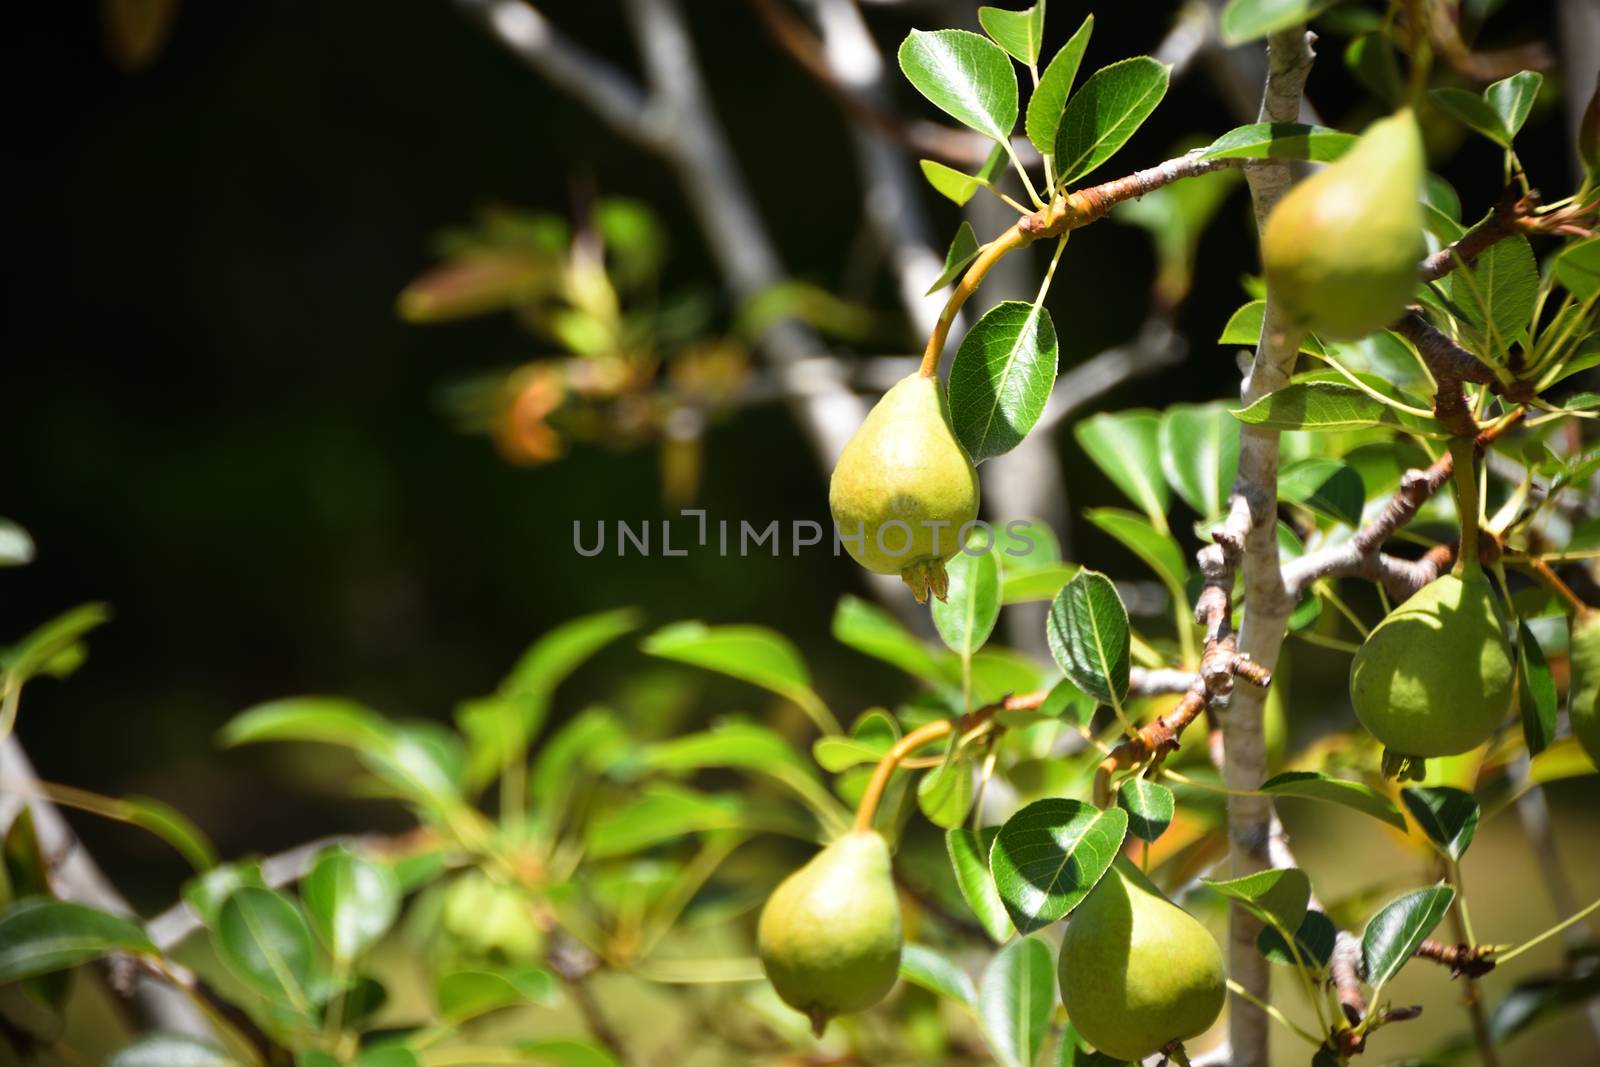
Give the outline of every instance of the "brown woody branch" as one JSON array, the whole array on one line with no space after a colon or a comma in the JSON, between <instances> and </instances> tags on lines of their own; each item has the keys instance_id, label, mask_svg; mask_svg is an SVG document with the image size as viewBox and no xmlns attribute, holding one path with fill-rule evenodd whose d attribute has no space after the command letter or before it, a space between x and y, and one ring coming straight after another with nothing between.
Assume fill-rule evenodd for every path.
<instances>
[{"instance_id":1,"label":"brown woody branch","mask_svg":"<svg viewBox=\"0 0 1600 1067\"><path fill-rule=\"evenodd\" d=\"M1447 944L1431 939L1426 939L1415 953L1416 958L1428 960L1449 968L1452 978L1462 977L1477 978L1487 974L1495 968L1495 947L1491 945Z\"/></svg>"}]
</instances>

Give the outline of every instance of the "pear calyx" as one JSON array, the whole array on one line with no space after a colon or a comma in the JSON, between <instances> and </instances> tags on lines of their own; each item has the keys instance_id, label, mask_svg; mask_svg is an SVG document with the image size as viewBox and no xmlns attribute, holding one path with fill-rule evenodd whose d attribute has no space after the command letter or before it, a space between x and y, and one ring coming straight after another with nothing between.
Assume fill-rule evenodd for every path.
<instances>
[{"instance_id":1,"label":"pear calyx","mask_svg":"<svg viewBox=\"0 0 1600 1067\"><path fill-rule=\"evenodd\" d=\"M938 380L915 373L896 384L877 403L845 447L831 476L829 501L837 536L857 563L876 573L900 574L919 602L925 602L930 594L943 600L948 588L944 565L961 548L964 528L977 519L979 492L976 470L951 428L945 394Z\"/></svg>"},{"instance_id":2,"label":"pear calyx","mask_svg":"<svg viewBox=\"0 0 1600 1067\"><path fill-rule=\"evenodd\" d=\"M856 830L834 841L780 884L765 903L758 924L758 949L768 978L781 999L810 1018L818 1036L831 1016L867 1010L885 997L898 978L902 941L901 919L887 842L875 831Z\"/></svg>"}]
</instances>

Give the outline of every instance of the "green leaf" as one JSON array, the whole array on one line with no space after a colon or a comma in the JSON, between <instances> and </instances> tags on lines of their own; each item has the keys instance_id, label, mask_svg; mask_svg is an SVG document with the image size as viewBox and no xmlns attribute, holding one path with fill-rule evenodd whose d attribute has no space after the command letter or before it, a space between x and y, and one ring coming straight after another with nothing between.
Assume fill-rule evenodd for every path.
<instances>
[{"instance_id":1,"label":"green leaf","mask_svg":"<svg viewBox=\"0 0 1600 1067\"><path fill-rule=\"evenodd\" d=\"M1403 413L1354 386L1330 381L1297 382L1277 390L1233 414L1242 423L1280 430L1338 431L1381 426L1396 426L1432 437L1446 437L1448 433L1437 420Z\"/></svg>"},{"instance_id":2,"label":"green leaf","mask_svg":"<svg viewBox=\"0 0 1600 1067\"><path fill-rule=\"evenodd\" d=\"M285 1003L303 1015L309 1013L313 999L309 990L313 970L314 948L311 931L302 913L288 897L268 889L242 887L230 895L221 907L212 938L217 955L230 970L253 991L275 1001Z\"/></svg>"},{"instance_id":3,"label":"green leaf","mask_svg":"<svg viewBox=\"0 0 1600 1067\"><path fill-rule=\"evenodd\" d=\"M1054 153L1058 131L1068 98L1094 25L1093 13L1087 15L1079 28L1048 64L1031 96L1026 110L1025 127L1029 140L1042 155Z\"/></svg>"},{"instance_id":4,"label":"green leaf","mask_svg":"<svg viewBox=\"0 0 1600 1067\"><path fill-rule=\"evenodd\" d=\"M1010 939L1013 929L1006 908L1000 897L989 868L989 859L992 845L999 832L1000 827L986 827L977 832L968 829L954 828L947 831L945 838L957 886L962 896L990 938L998 944Z\"/></svg>"},{"instance_id":5,"label":"green leaf","mask_svg":"<svg viewBox=\"0 0 1600 1067\"><path fill-rule=\"evenodd\" d=\"M1459 862L1474 838L1480 816L1480 807L1472 795L1456 788L1443 786L1437 787L1407 786L1400 792L1403 803L1426 836L1451 860Z\"/></svg>"},{"instance_id":6,"label":"green leaf","mask_svg":"<svg viewBox=\"0 0 1600 1067\"><path fill-rule=\"evenodd\" d=\"M1119 704L1125 698L1129 682L1131 635L1126 610L1113 583L1103 574L1085 569L1078 572L1053 601L1047 621L1047 640L1054 658L1065 674L1079 689L1105 704Z\"/></svg>"},{"instance_id":7,"label":"green leaf","mask_svg":"<svg viewBox=\"0 0 1600 1067\"><path fill-rule=\"evenodd\" d=\"M129 795L121 800L121 814L129 823L139 826L164 840L182 855L198 873L215 866L218 858L215 848L203 832L188 817L164 802L153 798Z\"/></svg>"},{"instance_id":8,"label":"green leaf","mask_svg":"<svg viewBox=\"0 0 1600 1067\"><path fill-rule=\"evenodd\" d=\"M1352 467L1336 460L1313 456L1290 462L1280 473L1279 498L1286 502L1300 504L1321 515L1352 526L1359 525L1367 492L1361 477Z\"/></svg>"},{"instance_id":9,"label":"green leaf","mask_svg":"<svg viewBox=\"0 0 1600 1067\"><path fill-rule=\"evenodd\" d=\"M934 160L921 159L919 166L926 180L937 192L958 205L966 205L979 188L987 186L989 182ZM946 271L950 273L950 277L941 276L941 280L930 289L930 293L950 283L965 265L964 261L952 270L949 256L947 256ZM976 257L977 249L974 235L974 248L967 261Z\"/></svg>"},{"instance_id":10,"label":"green leaf","mask_svg":"<svg viewBox=\"0 0 1600 1067\"><path fill-rule=\"evenodd\" d=\"M892 665L920 680L935 687L951 681L947 670L921 640L909 632L886 610L852 595L846 595L840 599L832 620L832 632L835 639L848 646Z\"/></svg>"},{"instance_id":11,"label":"green leaf","mask_svg":"<svg viewBox=\"0 0 1600 1067\"><path fill-rule=\"evenodd\" d=\"M0 984L71 968L113 952L154 955L156 950L140 926L134 921L75 903L34 896L15 901L0 912Z\"/></svg>"},{"instance_id":12,"label":"green leaf","mask_svg":"<svg viewBox=\"0 0 1600 1067\"><path fill-rule=\"evenodd\" d=\"M365 1049L355 1059L352 1067L421 1067L421 1060L416 1052L400 1044L389 1043Z\"/></svg>"},{"instance_id":13,"label":"green leaf","mask_svg":"<svg viewBox=\"0 0 1600 1067\"><path fill-rule=\"evenodd\" d=\"M1295 943L1301 961L1318 971L1326 969L1331 959L1337 936L1337 927L1322 911L1308 910L1295 933ZM1271 926L1264 926L1257 937L1257 950L1271 962L1296 967L1297 963L1281 933Z\"/></svg>"},{"instance_id":14,"label":"green leaf","mask_svg":"<svg viewBox=\"0 0 1600 1067\"><path fill-rule=\"evenodd\" d=\"M960 276L967 266L979 254L980 246L970 222L963 220L947 252L942 272L925 295L930 295L952 283ZM923 161L925 175L927 172L927 161ZM929 180L933 183L933 178L929 175Z\"/></svg>"},{"instance_id":15,"label":"green leaf","mask_svg":"<svg viewBox=\"0 0 1600 1067\"><path fill-rule=\"evenodd\" d=\"M1518 235L1497 242L1476 258L1470 266L1460 266L1436 284L1460 314L1466 347L1481 357L1503 362L1528 329L1538 297L1539 277L1531 246L1526 237Z\"/></svg>"},{"instance_id":16,"label":"green leaf","mask_svg":"<svg viewBox=\"0 0 1600 1067\"><path fill-rule=\"evenodd\" d=\"M1000 142L1007 141L1018 116L1018 92L1015 70L1003 49L978 34L960 30L912 31L898 49L899 64L906 77L925 97L956 120Z\"/></svg>"},{"instance_id":17,"label":"green leaf","mask_svg":"<svg viewBox=\"0 0 1600 1067\"><path fill-rule=\"evenodd\" d=\"M1362 955L1367 982L1374 989L1374 1001L1385 984L1396 975L1446 914L1454 898L1454 888L1441 884L1404 894L1386 906L1369 921L1362 935Z\"/></svg>"},{"instance_id":18,"label":"green leaf","mask_svg":"<svg viewBox=\"0 0 1600 1067\"><path fill-rule=\"evenodd\" d=\"M1084 515L1095 525L1115 538L1147 563L1175 595L1181 597L1187 580L1187 566L1181 549L1170 535L1157 530L1141 516L1121 509L1101 508L1087 510Z\"/></svg>"},{"instance_id":19,"label":"green leaf","mask_svg":"<svg viewBox=\"0 0 1600 1067\"><path fill-rule=\"evenodd\" d=\"M500 686L500 693L528 702L528 712L542 719L545 703L563 680L601 649L638 626L641 617L635 609L624 608L583 616L561 624L538 639L524 652Z\"/></svg>"},{"instance_id":20,"label":"green leaf","mask_svg":"<svg viewBox=\"0 0 1600 1067\"><path fill-rule=\"evenodd\" d=\"M1265 300L1255 300L1242 305L1230 318L1218 340L1218 344L1256 346L1260 339L1264 323ZM1324 355L1324 347L1313 335L1307 334L1302 337L1299 351L1315 355Z\"/></svg>"},{"instance_id":21,"label":"green leaf","mask_svg":"<svg viewBox=\"0 0 1600 1067\"><path fill-rule=\"evenodd\" d=\"M830 736L817 739L813 744L813 757L819 766L831 773L838 773L864 763L877 763L900 736L898 724L882 709L873 709L863 713L854 723L849 737Z\"/></svg>"},{"instance_id":22,"label":"green leaf","mask_svg":"<svg viewBox=\"0 0 1600 1067\"><path fill-rule=\"evenodd\" d=\"M939 996L952 1000L969 1008L976 1008L978 996L977 990L972 980L960 967L926 946L918 944L907 944L902 949L899 974L908 981Z\"/></svg>"},{"instance_id":23,"label":"green leaf","mask_svg":"<svg viewBox=\"0 0 1600 1067\"><path fill-rule=\"evenodd\" d=\"M932 603L931 613L935 628L946 645L959 655L969 656L982 647L992 632L999 615L1000 601L998 567L992 552L973 555L964 550L947 562L949 585L946 599Z\"/></svg>"},{"instance_id":24,"label":"green leaf","mask_svg":"<svg viewBox=\"0 0 1600 1067\"><path fill-rule=\"evenodd\" d=\"M362 761L399 796L425 809L440 812L460 803L460 787L465 769L466 755L459 736L433 721L417 720L396 726L387 747L361 751Z\"/></svg>"},{"instance_id":25,"label":"green leaf","mask_svg":"<svg viewBox=\"0 0 1600 1067\"><path fill-rule=\"evenodd\" d=\"M1170 67L1147 56L1137 56L1114 63L1094 73L1068 101L1056 138L1054 155L1059 184L1064 185L1084 177L1115 154L1132 136L1160 102L1167 91Z\"/></svg>"},{"instance_id":26,"label":"green leaf","mask_svg":"<svg viewBox=\"0 0 1600 1067\"><path fill-rule=\"evenodd\" d=\"M1342 156L1357 139L1355 135L1324 127L1297 123L1256 123L1235 128L1217 138L1200 155L1200 159L1285 159L1330 162Z\"/></svg>"},{"instance_id":27,"label":"green leaf","mask_svg":"<svg viewBox=\"0 0 1600 1067\"><path fill-rule=\"evenodd\" d=\"M1049 1023L1057 998L1055 968L1048 947L1036 939L1023 937L1002 949L985 969L979 988L979 1014L991 1048L1002 1067L1031 1067L1049 1031Z\"/></svg>"},{"instance_id":28,"label":"green leaf","mask_svg":"<svg viewBox=\"0 0 1600 1067\"><path fill-rule=\"evenodd\" d=\"M1160 784L1136 776L1126 780L1118 789L1116 800L1118 806L1129 815L1129 833L1147 842L1154 842L1169 826L1175 814L1175 800L1172 790Z\"/></svg>"},{"instance_id":29,"label":"green leaf","mask_svg":"<svg viewBox=\"0 0 1600 1067\"><path fill-rule=\"evenodd\" d=\"M1063 587L1081 568L1075 564L1052 564L1041 567L1006 573L1001 586L1002 603L1007 605L1053 599Z\"/></svg>"},{"instance_id":30,"label":"green leaf","mask_svg":"<svg viewBox=\"0 0 1600 1067\"><path fill-rule=\"evenodd\" d=\"M1120 809L1101 810L1080 801L1053 798L1036 801L1014 813L1003 825L991 849L990 864L996 888L1018 932L1026 935L1069 915L1107 871L1120 848L1128 826L1128 814Z\"/></svg>"},{"instance_id":31,"label":"green leaf","mask_svg":"<svg viewBox=\"0 0 1600 1067\"><path fill-rule=\"evenodd\" d=\"M1491 84L1483 93L1484 98L1499 117L1509 139L1514 138L1524 124L1543 83L1543 74L1531 71L1523 71Z\"/></svg>"},{"instance_id":32,"label":"green leaf","mask_svg":"<svg viewBox=\"0 0 1600 1067\"><path fill-rule=\"evenodd\" d=\"M973 767L957 758L926 771L919 781L917 791L918 807L930 822L943 829L958 827L963 823L972 805L974 793Z\"/></svg>"},{"instance_id":33,"label":"green leaf","mask_svg":"<svg viewBox=\"0 0 1600 1067\"><path fill-rule=\"evenodd\" d=\"M225 747L270 741L301 741L333 744L361 751L383 751L392 743L393 728L383 717L358 703L340 698L310 696L283 699L257 705L234 717L219 733L219 742Z\"/></svg>"},{"instance_id":34,"label":"green leaf","mask_svg":"<svg viewBox=\"0 0 1600 1067\"><path fill-rule=\"evenodd\" d=\"M175 1033L163 1033L158 1032L143 1036L105 1060L105 1067L239 1067L238 1061L210 1045L191 1037Z\"/></svg>"},{"instance_id":35,"label":"green leaf","mask_svg":"<svg viewBox=\"0 0 1600 1067\"><path fill-rule=\"evenodd\" d=\"M767 689L796 703L811 716L824 733L840 733L839 726L821 699L811 688L809 673L799 653L787 638L772 630L754 626L729 626L709 627L702 623L690 621L666 626L646 638L640 647L648 654L716 671Z\"/></svg>"},{"instance_id":36,"label":"green leaf","mask_svg":"<svg viewBox=\"0 0 1600 1067\"><path fill-rule=\"evenodd\" d=\"M1385 32L1379 30L1353 39L1344 54L1345 63L1361 84L1391 108L1398 108L1404 98L1405 87L1393 45Z\"/></svg>"},{"instance_id":37,"label":"green leaf","mask_svg":"<svg viewBox=\"0 0 1600 1067\"><path fill-rule=\"evenodd\" d=\"M1159 440L1161 420L1156 412L1142 410L1117 413L1104 413L1076 422L1073 432L1079 444L1107 477L1138 506L1158 529L1165 529L1169 498L1167 483L1163 475Z\"/></svg>"},{"instance_id":38,"label":"green leaf","mask_svg":"<svg viewBox=\"0 0 1600 1067\"><path fill-rule=\"evenodd\" d=\"M608 1053L586 1042L569 1039L556 1038L533 1041L521 1041L516 1044L516 1050L521 1054L530 1058L531 1063L549 1065L553 1067L619 1067L615 1058Z\"/></svg>"},{"instance_id":39,"label":"green leaf","mask_svg":"<svg viewBox=\"0 0 1600 1067\"><path fill-rule=\"evenodd\" d=\"M1457 88L1438 88L1429 91L1429 96L1437 106L1469 127L1503 147L1510 148L1512 137L1499 111L1484 98L1473 92Z\"/></svg>"},{"instance_id":40,"label":"green leaf","mask_svg":"<svg viewBox=\"0 0 1600 1067\"><path fill-rule=\"evenodd\" d=\"M738 797L730 794L706 794L668 783L651 783L631 804L621 805L592 820L588 825L586 839L591 856L598 859L627 854L694 833L740 829L748 824L744 806Z\"/></svg>"},{"instance_id":41,"label":"green leaf","mask_svg":"<svg viewBox=\"0 0 1600 1067\"><path fill-rule=\"evenodd\" d=\"M1554 258L1552 269L1556 279L1578 300L1586 300L1600 292L1600 237L1568 244ZM1600 354L1591 353L1591 359L1600 358Z\"/></svg>"},{"instance_id":42,"label":"green leaf","mask_svg":"<svg viewBox=\"0 0 1600 1067\"><path fill-rule=\"evenodd\" d=\"M1331 5L1335 0L1230 0L1218 22L1224 42L1229 45L1237 45L1307 21Z\"/></svg>"},{"instance_id":43,"label":"green leaf","mask_svg":"<svg viewBox=\"0 0 1600 1067\"><path fill-rule=\"evenodd\" d=\"M1559 972L1537 974L1518 983L1492 1009L1489 1019L1490 1032L1497 1043L1503 1043L1541 1022L1565 1010L1581 1007L1600 995L1600 966L1596 962L1594 948L1590 947L1573 951L1566 966Z\"/></svg>"},{"instance_id":44,"label":"green leaf","mask_svg":"<svg viewBox=\"0 0 1600 1067\"><path fill-rule=\"evenodd\" d=\"M31 562L35 555L35 546L31 537L23 527L12 520L0 517L0 567L20 566Z\"/></svg>"},{"instance_id":45,"label":"green leaf","mask_svg":"<svg viewBox=\"0 0 1600 1067\"><path fill-rule=\"evenodd\" d=\"M1161 416L1158 440L1162 471L1174 491L1201 517L1223 514L1237 472L1240 432L1225 403L1216 402L1202 405L1177 404L1169 407Z\"/></svg>"},{"instance_id":46,"label":"green leaf","mask_svg":"<svg viewBox=\"0 0 1600 1067\"><path fill-rule=\"evenodd\" d=\"M1231 900L1237 901L1259 918L1282 931L1298 929L1306 914L1311 892L1309 879L1305 872L1296 868L1272 868L1222 882L1201 878L1202 883Z\"/></svg>"},{"instance_id":47,"label":"green leaf","mask_svg":"<svg viewBox=\"0 0 1600 1067\"><path fill-rule=\"evenodd\" d=\"M635 740L610 711L599 707L589 707L580 712L539 745L529 778L529 794L536 809L549 810L586 775L603 773L635 751Z\"/></svg>"},{"instance_id":48,"label":"green leaf","mask_svg":"<svg viewBox=\"0 0 1600 1067\"><path fill-rule=\"evenodd\" d=\"M979 7L978 18L981 26L991 39L1017 60L1031 67L1037 62L1041 47L1045 4L1041 1L1026 9L1018 11L989 7Z\"/></svg>"},{"instance_id":49,"label":"green leaf","mask_svg":"<svg viewBox=\"0 0 1600 1067\"><path fill-rule=\"evenodd\" d=\"M1038 421L1049 398L1057 372L1058 346L1052 319L1041 305L1007 300L991 308L969 330L958 349L949 374L949 403L952 424L957 436L976 464L1015 448Z\"/></svg>"},{"instance_id":50,"label":"green leaf","mask_svg":"<svg viewBox=\"0 0 1600 1067\"><path fill-rule=\"evenodd\" d=\"M69 610L38 627L0 654L0 668L4 673L7 686L17 686L33 675L49 670L50 662L77 643L87 633L110 619L110 609L102 603L88 603Z\"/></svg>"},{"instance_id":51,"label":"green leaf","mask_svg":"<svg viewBox=\"0 0 1600 1067\"><path fill-rule=\"evenodd\" d=\"M1261 792L1276 796L1291 796L1319 800L1344 806L1385 822L1403 832L1407 829L1404 817L1396 806L1384 795L1362 783L1336 778L1317 772L1286 772L1268 779L1260 788Z\"/></svg>"},{"instance_id":52,"label":"green leaf","mask_svg":"<svg viewBox=\"0 0 1600 1067\"><path fill-rule=\"evenodd\" d=\"M214 867L191 879L182 886L181 895L183 899L200 919L204 927L214 927L223 903L237 889L245 886L267 888L258 863L251 861L240 861Z\"/></svg>"},{"instance_id":53,"label":"green leaf","mask_svg":"<svg viewBox=\"0 0 1600 1067\"><path fill-rule=\"evenodd\" d=\"M557 982L553 975L539 967L518 970L502 971L475 970L450 972L439 976L436 985L436 998L441 1016L448 1024L457 1025L501 1008L525 1005L553 1005L557 999Z\"/></svg>"},{"instance_id":54,"label":"green leaf","mask_svg":"<svg viewBox=\"0 0 1600 1067\"><path fill-rule=\"evenodd\" d=\"M299 888L312 925L335 960L347 963L355 959L377 942L388 930L398 915L401 897L400 887L391 870L368 860L346 848L334 847L320 853Z\"/></svg>"},{"instance_id":55,"label":"green leaf","mask_svg":"<svg viewBox=\"0 0 1600 1067\"><path fill-rule=\"evenodd\" d=\"M1518 685L1519 703L1524 736L1530 756L1540 754L1552 741L1556 731L1558 696L1551 669L1537 639L1524 620L1518 620Z\"/></svg>"}]
</instances>

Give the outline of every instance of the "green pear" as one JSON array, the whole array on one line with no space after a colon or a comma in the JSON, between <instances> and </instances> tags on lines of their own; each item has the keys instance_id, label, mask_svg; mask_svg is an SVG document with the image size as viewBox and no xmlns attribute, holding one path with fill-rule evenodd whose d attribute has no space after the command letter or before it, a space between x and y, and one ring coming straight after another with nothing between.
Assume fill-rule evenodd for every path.
<instances>
[{"instance_id":1,"label":"green pear","mask_svg":"<svg viewBox=\"0 0 1600 1067\"><path fill-rule=\"evenodd\" d=\"M947 586L944 563L961 548L961 528L978 517L979 487L975 468L951 428L944 392L938 380L915 373L893 386L880 400L845 447L834 470L830 486L830 507L839 537L855 561L875 573L900 574L920 603L931 593L943 599Z\"/></svg>"},{"instance_id":2,"label":"green pear","mask_svg":"<svg viewBox=\"0 0 1600 1067\"><path fill-rule=\"evenodd\" d=\"M1483 570L1472 565L1460 575L1447 575L1430 582L1387 616L1366 639L1353 660L1350 678L1351 697L1358 719L1396 757L1426 758L1467 752L1487 740L1506 717L1513 697L1514 653L1506 635L1504 618Z\"/></svg>"},{"instance_id":3,"label":"green pear","mask_svg":"<svg viewBox=\"0 0 1600 1067\"><path fill-rule=\"evenodd\" d=\"M1262 238L1262 257L1270 295L1286 311L1295 325L1334 340L1354 340L1383 328L1398 317L1417 289L1419 261L1426 252L1420 197L1424 175L1424 154L1420 133L1410 110L1374 122L1341 159L1293 187L1269 216Z\"/></svg>"},{"instance_id":4,"label":"green pear","mask_svg":"<svg viewBox=\"0 0 1600 1067\"><path fill-rule=\"evenodd\" d=\"M758 949L768 977L781 999L809 1017L819 1036L831 1016L862 1011L876 1004L889 992L898 975L902 943L900 912L892 877L889 847L876 831L852 831L826 847L776 888L763 908L758 925Z\"/></svg>"},{"instance_id":5,"label":"green pear","mask_svg":"<svg viewBox=\"0 0 1600 1067\"><path fill-rule=\"evenodd\" d=\"M1141 872L1121 856L1071 916L1062 945L1057 972L1069 1019L1088 1044L1110 1057L1136 1062L1173 1042L1192 1039L1212 1027L1224 1006L1226 991L1222 957L1216 942L1202 924L1165 898Z\"/></svg>"},{"instance_id":6,"label":"green pear","mask_svg":"<svg viewBox=\"0 0 1600 1067\"><path fill-rule=\"evenodd\" d=\"M1600 610L1581 613L1573 622L1570 643L1571 679L1569 689L1568 710L1572 731L1592 760L1600 765Z\"/></svg>"}]
</instances>

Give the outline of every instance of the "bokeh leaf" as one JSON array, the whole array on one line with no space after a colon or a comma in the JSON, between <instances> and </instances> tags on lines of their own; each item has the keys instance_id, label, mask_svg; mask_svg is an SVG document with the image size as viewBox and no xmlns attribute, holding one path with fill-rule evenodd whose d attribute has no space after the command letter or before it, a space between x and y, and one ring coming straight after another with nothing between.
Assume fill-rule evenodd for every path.
<instances>
[{"instance_id":1,"label":"bokeh leaf","mask_svg":"<svg viewBox=\"0 0 1600 1067\"><path fill-rule=\"evenodd\" d=\"M1001 899L990 872L989 858L992 845L999 832L1000 827L985 827L979 831L962 828L948 829L945 838L958 889L989 937L997 943L1002 943L1011 937L1013 929L1004 903Z\"/></svg>"},{"instance_id":2,"label":"bokeh leaf","mask_svg":"<svg viewBox=\"0 0 1600 1067\"><path fill-rule=\"evenodd\" d=\"M927 946L918 944L906 944L902 950L900 965L900 976L917 986L970 1008L977 1006L977 990L971 978L957 965Z\"/></svg>"},{"instance_id":3,"label":"bokeh leaf","mask_svg":"<svg viewBox=\"0 0 1600 1067\"><path fill-rule=\"evenodd\" d=\"M310 987L315 956L311 930L299 908L285 895L265 888L243 887L231 894L221 907L212 939L218 957L250 990L291 1007L301 1015L308 1015L312 1006Z\"/></svg>"},{"instance_id":4,"label":"bokeh leaf","mask_svg":"<svg viewBox=\"0 0 1600 1067\"><path fill-rule=\"evenodd\" d=\"M1037 62L1042 44L1045 4L1041 1L1021 11L982 6L978 10L979 23L991 39L1017 60L1031 67Z\"/></svg>"},{"instance_id":5,"label":"bokeh leaf","mask_svg":"<svg viewBox=\"0 0 1600 1067\"><path fill-rule=\"evenodd\" d=\"M347 963L355 959L377 942L388 930L398 915L401 897L400 886L391 870L368 860L349 849L335 847L319 854L299 888L312 925L335 960Z\"/></svg>"},{"instance_id":6,"label":"bokeh leaf","mask_svg":"<svg viewBox=\"0 0 1600 1067\"><path fill-rule=\"evenodd\" d=\"M985 970L979 988L979 1012L991 1048L1002 1067L1031 1067L1048 1033L1050 1018L1057 1000L1055 969L1048 947L1037 939L1022 937L999 951Z\"/></svg>"},{"instance_id":7,"label":"bokeh leaf","mask_svg":"<svg viewBox=\"0 0 1600 1067\"><path fill-rule=\"evenodd\" d=\"M156 950L141 927L131 920L76 903L35 896L17 900L0 912L0 984L69 968L113 952L153 955Z\"/></svg>"},{"instance_id":8,"label":"bokeh leaf","mask_svg":"<svg viewBox=\"0 0 1600 1067\"><path fill-rule=\"evenodd\" d=\"M1138 506L1158 529L1165 529L1169 498L1168 486L1162 472L1160 445L1160 416L1153 411L1136 410L1117 413L1104 413L1076 422L1073 432L1079 444L1107 477Z\"/></svg>"}]
</instances>

